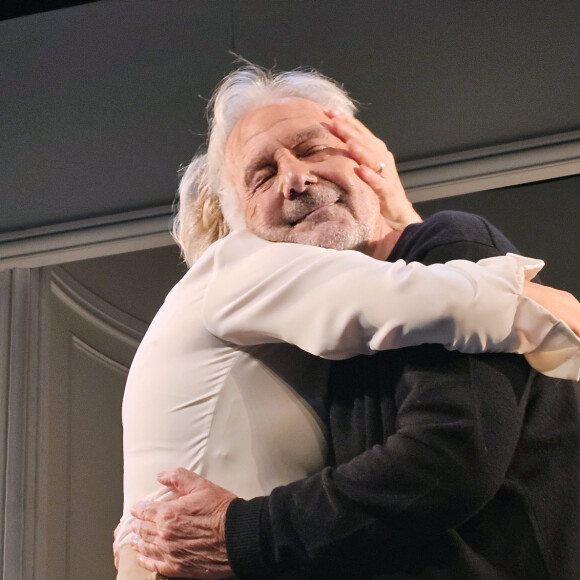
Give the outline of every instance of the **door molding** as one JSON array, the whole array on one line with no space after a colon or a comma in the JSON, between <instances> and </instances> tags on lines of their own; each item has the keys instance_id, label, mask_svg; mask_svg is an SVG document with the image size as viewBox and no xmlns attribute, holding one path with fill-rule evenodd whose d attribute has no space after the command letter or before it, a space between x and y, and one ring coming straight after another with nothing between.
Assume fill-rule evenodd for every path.
<instances>
[{"instance_id":1,"label":"door molding","mask_svg":"<svg viewBox=\"0 0 580 580\"><path fill-rule=\"evenodd\" d=\"M64 506L63 513L68 518L70 453L71 436L70 413L62 412L55 421L55 409L67 409L75 387L71 382L70 361L61 361L65 371L59 374L54 371L53 349L55 310L58 304L83 324L83 336L78 336L72 327L66 335L68 342L60 347L71 356L78 352L94 359L99 366L110 369L120 375L127 374L130 362L148 325L103 300L80 284L59 266L48 268L6 270L0 273L0 434L0 514L0 577L15 580L43 580L65 576L55 569L54 543L59 539L46 531L55 526L64 539L68 520L55 521L55 505ZM66 554L62 553L56 558L64 567ZM55 468L55 454L59 455L59 465L62 469ZM95 332L99 340L93 343Z\"/></svg>"},{"instance_id":2,"label":"door molding","mask_svg":"<svg viewBox=\"0 0 580 580\"><path fill-rule=\"evenodd\" d=\"M0 271L0 359L2 371L0 378L0 427L3 435L0 441L0 501L4 517L0 524L0 576L20 580L33 578L33 569L36 558L36 521L40 505L36 491L37 471L37 459L40 455L42 442L36 433L42 408L39 400L42 382L46 375L46 357L42 356L41 334L42 322L40 314L41 276L39 271L27 270Z\"/></svg>"}]
</instances>

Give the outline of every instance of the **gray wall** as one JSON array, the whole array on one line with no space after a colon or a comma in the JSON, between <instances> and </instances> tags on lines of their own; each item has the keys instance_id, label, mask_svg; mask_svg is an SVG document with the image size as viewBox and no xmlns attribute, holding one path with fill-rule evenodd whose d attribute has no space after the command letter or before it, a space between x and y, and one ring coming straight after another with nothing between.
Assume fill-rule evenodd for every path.
<instances>
[{"instance_id":1,"label":"gray wall","mask_svg":"<svg viewBox=\"0 0 580 580\"><path fill-rule=\"evenodd\" d=\"M400 162L580 129L578 45L580 34L579 2L572 0L485 0L362 0L107 0L0 22L0 242L18 230L170 204L174 197L177 167L189 160L203 141L205 126L203 108L216 82L231 68L230 49L265 66L314 66L343 83L361 103L361 116L388 145Z\"/></svg>"}]
</instances>

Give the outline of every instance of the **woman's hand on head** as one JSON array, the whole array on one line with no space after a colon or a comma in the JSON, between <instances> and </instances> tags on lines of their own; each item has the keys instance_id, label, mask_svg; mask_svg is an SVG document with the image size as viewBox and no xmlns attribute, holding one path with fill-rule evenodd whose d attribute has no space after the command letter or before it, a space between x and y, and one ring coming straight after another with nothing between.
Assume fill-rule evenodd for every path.
<instances>
[{"instance_id":1,"label":"woman's hand on head","mask_svg":"<svg viewBox=\"0 0 580 580\"><path fill-rule=\"evenodd\" d=\"M400 231L412 223L418 223L422 220L407 197L396 168L394 157L383 141L378 138L359 120L347 114L330 111L324 111L330 120L329 129L332 133L344 142L350 155L359 164L355 169L357 176L371 187L380 200L381 213L391 228L396 231Z\"/></svg>"}]
</instances>

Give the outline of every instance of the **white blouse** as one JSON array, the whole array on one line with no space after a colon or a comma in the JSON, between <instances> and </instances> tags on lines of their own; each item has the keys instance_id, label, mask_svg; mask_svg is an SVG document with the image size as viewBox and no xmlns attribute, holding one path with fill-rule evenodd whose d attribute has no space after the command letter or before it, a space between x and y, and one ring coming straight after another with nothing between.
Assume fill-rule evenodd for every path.
<instances>
[{"instance_id":1,"label":"white blouse","mask_svg":"<svg viewBox=\"0 0 580 580\"><path fill-rule=\"evenodd\" d=\"M124 511L117 539L119 545L127 543L131 525L130 507L142 499L167 499L172 495L156 481L157 472L183 466L246 498L267 494L275 487L311 475L325 464L327 449L325 427L313 409L293 388L318 390L327 383L329 360L431 342L466 352L496 351L526 352L531 365L548 375L580 379L580 342L568 327L521 293L524 278L532 278L544 263L513 255L482 260L477 265L466 260L433 265L380 262L355 251L337 251L301 245L268 242L240 230L213 244L170 292L143 339L129 372L123 404L124 448Z\"/></svg>"}]
</instances>

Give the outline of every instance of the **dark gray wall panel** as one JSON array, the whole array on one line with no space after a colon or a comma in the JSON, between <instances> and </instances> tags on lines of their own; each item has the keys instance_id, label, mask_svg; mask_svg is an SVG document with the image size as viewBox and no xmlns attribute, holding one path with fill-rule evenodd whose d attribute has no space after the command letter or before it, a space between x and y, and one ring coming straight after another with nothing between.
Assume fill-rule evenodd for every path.
<instances>
[{"instance_id":1,"label":"dark gray wall panel","mask_svg":"<svg viewBox=\"0 0 580 580\"><path fill-rule=\"evenodd\" d=\"M453 209L475 213L487 218L510 238L524 255L544 259L547 264L541 276L546 283L568 290L580 299L580 175L561 179L436 200L415 204L423 217L444 209Z\"/></svg>"}]
</instances>

